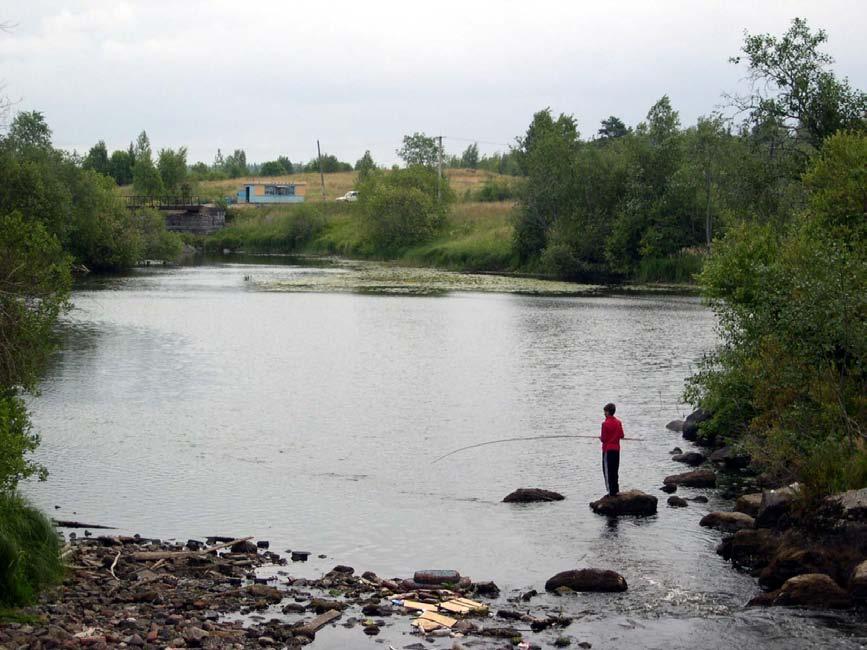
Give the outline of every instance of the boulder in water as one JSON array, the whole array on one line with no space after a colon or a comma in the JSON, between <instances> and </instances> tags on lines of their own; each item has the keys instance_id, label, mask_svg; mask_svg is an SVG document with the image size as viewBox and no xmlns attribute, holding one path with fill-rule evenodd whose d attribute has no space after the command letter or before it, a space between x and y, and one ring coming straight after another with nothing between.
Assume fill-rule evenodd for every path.
<instances>
[{"instance_id":1,"label":"boulder in water","mask_svg":"<svg viewBox=\"0 0 867 650\"><path fill-rule=\"evenodd\" d=\"M752 529L754 526L754 519L748 515L738 512L730 512L720 511L718 512L712 512L704 516L699 522L701 526L713 528L728 532L733 532L743 529Z\"/></svg>"},{"instance_id":2,"label":"boulder in water","mask_svg":"<svg viewBox=\"0 0 867 650\"><path fill-rule=\"evenodd\" d=\"M671 507L678 507L680 508L689 506L686 500L680 497L676 496L670 496L667 501L668 505Z\"/></svg>"},{"instance_id":3,"label":"boulder in water","mask_svg":"<svg viewBox=\"0 0 867 650\"><path fill-rule=\"evenodd\" d=\"M547 591L554 591L561 587L567 587L573 591L588 592L621 592L627 590L627 581L619 574L610 570L587 568L589 569L572 570L559 573L549 579L544 586Z\"/></svg>"},{"instance_id":4,"label":"boulder in water","mask_svg":"<svg viewBox=\"0 0 867 650\"><path fill-rule=\"evenodd\" d=\"M557 501L564 500L564 496L556 492L551 491L538 488L520 488L511 493L504 498L502 502L511 503L520 503L543 502Z\"/></svg>"},{"instance_id":5,"label":"boulder in water","mask_svg":"<svg viewBox=\"0 0 867 650\"><path fill-rule=\"evenodd\" d=\"M672 456L672 461L679 462L692 466L697 466L702 464L706 459L705 455L699 452L690 451L690 452L683 453Z\"/></svg>"},{"instance_id":6,"label":"boulder in water","mask_svg":"<svg viewBox=\"0 0 867 650\"><path fill-rule=\"evenodd\" d=\"M694 470L694 471L668 476L663 480L664 484L670 484L688 487L694 487L703 488L716 486L716 475L714 471L710 470Z\"/></svg>"},{"instance_id":7,"label":"boulder in water","mask_svg":"<svg viewBox=\"0 0 867 650\"><path fill-rule=\"evenodd\" d=\"M755 517L757 516L761 505L762 497L762 493L752 493L748 494L744 494L737 498L734 509L737 512L741 512L750 516Z\"/></svg>"},{"instance_id":8,"label":"boulder in water","mask_svg":"<svg viewBox=\"0 0 867 650\"><path fill-rule=\"evenodd\" d=\"M799 575L788 579L779 590L765 594L755 599L749 604L758 605L791 606L821 609L843 609L851 606L851 601L847 593L832 579L827 575L814 573Z\"/></svg>"},{"instance_id":9,"label":"boulder in water","mask_svg":"<svg viewBox=\"0 0 867 650\"><path fill-rule=\"evenodd\" d=\"M765 490L762 494L762 498L758 513L756 517L756 528L771 528L780 524L782 519L788 516L794 501L798 493L800 487L796 484L775 490Z\"/></svg>"},{"instance_id":10,"label":"boulder in water","mask_svg":"<svg viewBox=\"0 0 867 650\"><path fill-rule=\"evenodd\" d=\"M665 425L667 430L678 432L682 432L684 424L684 420L674 420Z\"/></svg>"},{"instance_id":11,"label":"boulder in water","mask_svg":"<svg viewBox=\"0 0 867 650\"><path fill-rule=\"evenodd\" d=\"M687 416L682 428L682 435L684 439L695 442L698 438L699 425L711 417L710 413L700 408Z\"/></svg>"},{"instance_id":12,"label":"boulder in water","mask_svg":"<svg viewBox=\"0 0 867 650\"><path fill-rule=\"evenodd\" d=\"M768 565L780 546L779 539L770 531L766 529L743 529L738 531L733 535L724 539L717 549L717 553L727 560L731 560L734 566L750 569L760 569Z\"/></svg>"},{"instance_id":13,"label":"boulder in water","mask_svg":"<svg viewBox=\"0 0 867 650\"><path fill-rule=\"evenodd\" d=\"M590 503L590 507L595 513L609 516L630 515L649 515L657 513L657 498L638 490L630 490L614 496L607 495L596 501Z\"/></svg>"},{"instance_id":14,"label":"boulder in water","mask_svg":"<svg viewBox=\"0 0 867 650\"><path fill-rule=\"evenodd\" d=\"M751 461L751 457L747 454L737 452L732 446L725 446L710 454L708 459L713 463L722 465L728 469L741 469L747 467Z\"/></svg>"}]
</instances>

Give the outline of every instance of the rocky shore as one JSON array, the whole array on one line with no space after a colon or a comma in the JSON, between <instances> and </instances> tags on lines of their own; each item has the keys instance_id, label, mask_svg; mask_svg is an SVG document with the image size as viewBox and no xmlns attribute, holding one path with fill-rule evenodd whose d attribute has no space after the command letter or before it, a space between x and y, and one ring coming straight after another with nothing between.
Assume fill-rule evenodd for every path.
<instances>
[{"instance_id":1,"label":"rocky shore","mask_svg":"<svg viewBox=\"0 0 867 650\"><path fill-rule=\"evenodd\" d=\"M368 571L358 576L352 567L339 565L317 579L291 577L292 561L268 549L269 542L244 539L210 538L204 543L192 539L184 545L134 537L104 535L71 539L62 552L69 571L62 585L43 594L36 605L16 611L15 622L0 622L0 650L31 648L236 648L299 647L313 643L319 634L342 628L342 641L331 641L331 647L354 647L392 626L409 637L399 647L417 650L432 647L493 647L541 648L530 636L549 645L587 648L591 645L564 632L574 621L559 608L529 602L539 595L533 590L502 601L498 587L492 582L476 582L453 571L418 571L410 578L383 579ZM545 585L557 596L577 591L625 591L625 580L612 571L586 570L560 573ZM288 556L303 561L309 553L296 551Z\"/></svg>"},{"instance_id":2,"label":"rocky shore","mask_svg":"<svg viewBox=\"0 0 867 650\"><path fill-rule=\"evenodd\" d=\"M681 432L684 439L695 444L699 449L685 453L679 447L672 450L672 460L694 466L695 470L666 477L661 490L672 493L682 486L713 488L720 486L720 495L733 501L732 511L710 512L700 519L699 525L727 532L716 552L738 569L757 577L761 590L748 604L752 606L796 606L817 609L841 609L867 606L867 489L855 490L827 497L818 507L804 508L801 504L798 485L775 485L752 466L751 459L733 448L699 438L699 426L709 415L699 409L684 420L668 423L667 429ZM670 507L684 507L689 504L678 496L669 498Z\"/></svg>"}]
</instances>

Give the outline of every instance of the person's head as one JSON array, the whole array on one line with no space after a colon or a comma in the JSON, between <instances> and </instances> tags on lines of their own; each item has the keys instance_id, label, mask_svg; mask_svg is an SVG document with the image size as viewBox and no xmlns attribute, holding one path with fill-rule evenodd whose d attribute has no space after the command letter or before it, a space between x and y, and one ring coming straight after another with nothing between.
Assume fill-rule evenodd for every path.
<instances>
[{"instance_id":1,"label":"person's head","mask_svg":"<svg viewBox=\"0 0 867 650\"><path fill-rule=\"evenodd\" d=\"M605 414L610 417L614 415L616 411L616 406L612 403L607 403L603 408Z\"/></svg>"}]
</instances>

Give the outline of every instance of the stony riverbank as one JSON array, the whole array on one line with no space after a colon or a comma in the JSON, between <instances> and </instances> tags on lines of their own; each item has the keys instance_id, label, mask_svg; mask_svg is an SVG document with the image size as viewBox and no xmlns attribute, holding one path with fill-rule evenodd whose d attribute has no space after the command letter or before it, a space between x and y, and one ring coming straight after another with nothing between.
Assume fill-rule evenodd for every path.
<instances>
[{"instance_id":1,"label":"stony riverbank","mask_svg":"<svg viewBox=\"0 0 867 650\"><path fill-rule=\"evenodd\" d=\"M176 647L230 648L297 647L312 643L327 628L342 628L350 646L360 644L386 627L397 626L408 636L403 648L454 647L540 647L539 640L549 646L591 647L563 631L574 622L559 609L540 604L529 614L535 591L513 598L521 607L499 600L499 590L493 582L476 582L451 571L419 572L409 579L382 579L370 572L357 575L352 567L337 566L318 579L293 578L290 558L305 560L308 553L298 552L285 557L268 549L268 542L253 543L250 538L231 541L211 537L208 547L194 540L182 545L134 537L108 536L73 538L63 551L69 572L62 585L43 594L37 604L17 612L18 622L0 622L0 648L153 648ZM556 593L570 592L569 583L581 590L593 590L598 577L623 581L612 572L585 571L559 575ZM417 623L421 612L431 611L425 624ZM616 590L627 589L624 581Z\"/></svg>"}]
</instances>

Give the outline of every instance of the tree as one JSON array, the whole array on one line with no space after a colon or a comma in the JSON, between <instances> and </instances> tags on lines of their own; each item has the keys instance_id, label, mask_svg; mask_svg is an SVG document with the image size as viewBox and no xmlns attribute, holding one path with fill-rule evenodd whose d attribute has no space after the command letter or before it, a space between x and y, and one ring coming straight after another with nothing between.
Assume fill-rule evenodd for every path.
<instances>
[{"instance_id":1,"label":"tree","mask_svg":"<svg viewBox=\"0 0 867 650\"><path fill-rule=\"evenodd\" d=\"M780 125L798 143L815 150L820 147L825 138L841 129L864 130L867 111L867 96L864 92L851 88L847 79L838 80L828 68L833 64L833 58L819 49L828 40L824 30L812 31L804 18L795 18L788 31L779 38L769 34L752 35L746 32L742 49L743 55L733 57L729 60L736 65L746 61L753 90L750 95L731 97L734 107L747 114L747 120L754 126L770 122Z\"/></svg>"},{"instance_id":2,"label":"tree","mask_svg":"<svg viewBox=\"0 0 867 650\"><path fill-rule=\"evenodd\" d=\"M710 249L712 240L712 218L713 186L719 172L721 159L721 151L726 133L723 127L723 121L719 115L708 118L699 117L691 144L691 153L695 159L703 180L703 187L705 198L705 245Z\"/></svg>"},{"instance_id":3,"label":"tree","mask_svg":"<svg viewBox=\"0 0 867 650\"><path fill-rule=\"evenodd\" d=\"M474 169L478 168L479 162L478 144L474 143L467 147L467 149L462 153L460 161L461 166L465 168Z\"/></svg>"},{"instance_id":4,"label":"tree","mask_svg":"<svg viewBox=\"0 0 867 650\"><path fill-rule=\"evenodd\" d=\"M285 174L294 174L294 166L288 157L282 155L278 157L276 162L281 166Z\"/></svg>"},{"instance_id":5,"label":"tree","mask_svg":"<svg viewBox=\"0 0 867 650\"><path fill-rule=\"evenodd\" d=\"M360 183L366 180L373 171L376 170L376 165L369 150L366 150L362 157L355 163L355 169L358 173L358 179Z\"/></svg>"},{"instance_id":6,"label":"tree","mask_svg":"<svg viewBox=\"0 0 867 650\"><path fill-rule=\"evenodd\" d=\"M127 151L117 150L113 152L109 161L109 174L115 181L119 185L129 185L133 181L132 163L132 159Z\"/></svg>"},{"instance_id":7,"label":"tree","mask_svg":"<svg viewBox=\"0 0 867 650\"><path fill-rule=\"evenodd\" d=\"M262 164L259 170L259 174L267 177L284 175L286 171L283 165L278 161L269 161Z\"/></svg>"},{"instance_id":8,"label":"tree","mask_svg":"<svg viewBox=\"0 0 867 650\"><path fill-rule=\"evenodd\" d=\"M405 162L407 166L420 165L430 167L434 167L438 164L439 148L436 138L428 137L423 133L417 132L410 135L404 136L402 147L396 151L397 155Z\"/></svg>"},{"instance_id":9,"label":"tree","mask_svg":"<svg viewBox=\"0 0 867 650\"><path fill-rule=\"evenodd\" d=\"M37 151L48 152L52 149L51 137L52 133L46 122L43 113L36 111L18 113L11 124L7 138L12 147L21 152L27 151L32 152Z\"/></svg>"},{"instance_id":10,"label":"tree","mask_svg":"<svg viewBox=\"0 0 867 650\"><path fill-rule=\"evenodd\" d=\"M181 147L176 151L169 149L160 149L157 166L163 186L165 192L172 194L182 192L187 184L187 151L186 147Z\"/></svg>"},{"instance_id":11,"label":"tree","mask_svg":"<svg viewBox=\"0 0 867 650\"><path fill-rule=\"evenodd\" d=\"M606 140L623 137L629 133L629 130L620 118L612 115L608 118L601 121L601 128L597 131L600 140Z\"/></svg>"},{"instance_id":12,"label":"tree","mask_svg":"<svg viewBox=\"0 0 867 650\"><path fill-rule=\"evenodd\" d=\"M111 167L106 146L104 141L100 140L97 144L92 147L89 151L83 162L84 169L91 169L99 173L106 175L110 175Z\"/></svg>"},{"instance_id":13,"label":"tree","mask_svg":"<svg viewBox=\"0 0 867 650\"><path fill-rule=\"evenodd\" d=\"M213 165L213 169L217 171L222 171L225 166L225 161L222 153L219 147L215 156Z\"/></svg>"},{"instance_id":14,"label":"tree","mask_svg":"<svg viewBox=\"0 0 867 650\"><path fill-rule=\"evenodd\" d=\"M133 185L136 193L140 195L153 196L162 194L164 189L161 177L153 162L151 145L147 133L143 130L136 139L134 150Z\"/></svg>"},{"instance_id":15,"label":"tree","mask_svg":"<svg viewBox=\"0 0 867 650\"><path fill-rule=\"evenodd\" d=\"M227 174L231 178L238 178L249 174L247 163L246 154L243 149L236 149L232 154L226 157L223 167Z\"/></svg>"}]
</instances>

